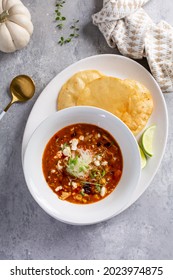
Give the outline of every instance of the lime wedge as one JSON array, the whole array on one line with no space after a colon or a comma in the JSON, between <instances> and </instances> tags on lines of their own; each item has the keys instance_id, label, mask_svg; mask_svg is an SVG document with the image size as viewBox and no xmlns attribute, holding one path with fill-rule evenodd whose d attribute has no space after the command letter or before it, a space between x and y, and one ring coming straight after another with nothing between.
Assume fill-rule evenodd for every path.
<instances>
[{"instance_id":1,"label":"lime wedge","mask_svg":"<svg viewBox=\"0 0 173 280\"><path fill-rule=\"evenodd\" d=\"M144 132L142 135L141 141L141 145L143 152L147 155L151 157L153 156L153 142L154 134L156 127L156 125L151 125L153 126L148 127Z\"/></svg>"},{"instance_id":2,"label":"lime wedge","mask_svg":"<svg viewBox=\"0 0 173 280\"><path fill-rule=\"evenodd\" d=\"M142 149L139 147L140 154L141 158L141 169L142 169L146 166L147 160L145 155Z\"/></svg>"}]
</instances>

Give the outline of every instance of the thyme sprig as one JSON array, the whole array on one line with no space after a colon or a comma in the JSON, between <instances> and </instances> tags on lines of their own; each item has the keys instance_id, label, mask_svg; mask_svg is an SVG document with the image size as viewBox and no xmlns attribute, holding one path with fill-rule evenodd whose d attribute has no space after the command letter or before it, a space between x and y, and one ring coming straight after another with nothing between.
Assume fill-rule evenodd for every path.
<instances>
[{"instance_id":1,"label":"thyme sprig","mask_svg":"<svg viewBox=\"0 0 173 280\"><path fill-rule=\"evenodd\" d=\"M63 21L67 20L66 19L66 17L62 15L61 10L63 7L63 5L67 2L64 0L58 0L57 5L56 3L56 8L55 12L56 16L55 20L58 21L60 21L60 23L58 23L57 28L58 26L61 30L63 26L62 20Z\"/></svg>"},{"instance_id":2,"label":"thyme sprig","mask_svg":"<svg viewBox=\"0 0 173 280\"><path fill-rule=\"evenodd\" d=\"M58 44L62 46L63 45L72 41L72 39L79 37L79 28L78 26L79 20L73 20L73 22L70 27L71 31L71 33L65 39L62 35L60 38L58 42ZM65 21L66 21L66 17L62 15L62 14L61 10L66 2L65 0L57 0L55 13L56 15L55 19L58 23L57 26L59 29L63 29Z\"/></svg>"},{"instance_id":3,"label":"thyme sprig","mask_svg":"<svg viewBox=\"0 0 173 280\"><path fill-rule=\"evenodd\" d=\"M79 20L73 20L73 24L70 26L71 27L69 28L73 30L67 38L65 38L62 36L59 41L58 44L62 45L61 46L72 41L73 38L75 38L79 37L79 32L78 34L79 29L77 25L79 22Z\"/></svg>"}]
</instances>

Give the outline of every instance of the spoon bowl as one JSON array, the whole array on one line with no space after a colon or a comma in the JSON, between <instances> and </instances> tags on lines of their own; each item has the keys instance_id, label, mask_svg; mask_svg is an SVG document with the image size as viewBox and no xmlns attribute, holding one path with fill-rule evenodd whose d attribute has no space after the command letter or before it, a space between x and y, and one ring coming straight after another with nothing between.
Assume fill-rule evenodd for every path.
<instances>
[{"instance_id":1,"label":"spoon bowl","mask_svg":"<svg viewBox=\"0 0 173 280\"><path fill-rule=\"evenodd\" d=\"M11 101L0 115L0 119L1 119L13 103L18 102L25 102L32 98L35 92L35 86L34 82L29 76L25 75L18 75L20 76L16 76L12 81L10 85Z\"/></svg>"},{"instance_id":2,"label":"spoon bowl","mask_svg":"<svg viewBox=\"0 0 173 280\"><path fill-rule=\"evenodd\" d=\"M35 90L35 86L33 80L28 76L24 75L20 75L16 77L12 80L12 81L10 85L10 91L12 95L12 96L16 97L18 102L24 102L30 99L34 94Z\"/></svg>"}]
</instances>

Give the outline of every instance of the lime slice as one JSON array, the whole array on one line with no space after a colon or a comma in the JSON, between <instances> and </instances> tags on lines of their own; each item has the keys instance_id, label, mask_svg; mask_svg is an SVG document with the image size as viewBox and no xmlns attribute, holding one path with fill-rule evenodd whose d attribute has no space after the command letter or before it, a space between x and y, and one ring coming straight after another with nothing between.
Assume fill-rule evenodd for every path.
<instances>
[{"instance_id":1,"label":"lime slice","mask_svg":"<svg viewBox=\"0 0 173 280\"><path fill-rule=\"evenodd\" d=\"M149 156L152 157L153 155L153 142L154 134L156 127L156 125L151 125L153 126L148 127L144 132L142 135L141 142L142 148L144 153Z\"/></svg>"},{"instance_id":2,"label":"lime slice","mask_svg":"<svg viewBox=\"0 0 173 280\"><path fill-rule=\"evenodd\" d=\"M139 147L140 154L141 158L141 169L142 169L146 166L147 160L145 155L142 149Z\"/></svg>"}]
</instances>

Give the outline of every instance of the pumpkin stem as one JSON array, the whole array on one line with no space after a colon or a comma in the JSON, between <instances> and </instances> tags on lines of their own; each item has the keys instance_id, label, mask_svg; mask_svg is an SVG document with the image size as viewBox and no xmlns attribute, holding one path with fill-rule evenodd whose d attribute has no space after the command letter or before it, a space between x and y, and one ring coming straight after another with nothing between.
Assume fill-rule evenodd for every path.
<instances>
[{"instance_id":1,"label":"pumpkin stem","mask_svg":"<svg viewBox=\"0 0 173 280\"><path fill-rule=\"evenodd\" d=\"M2 23L6 21L9 15L9 14L8 10L3 11L0 15L0 23Z\"/></svg>"}]
</instances>

